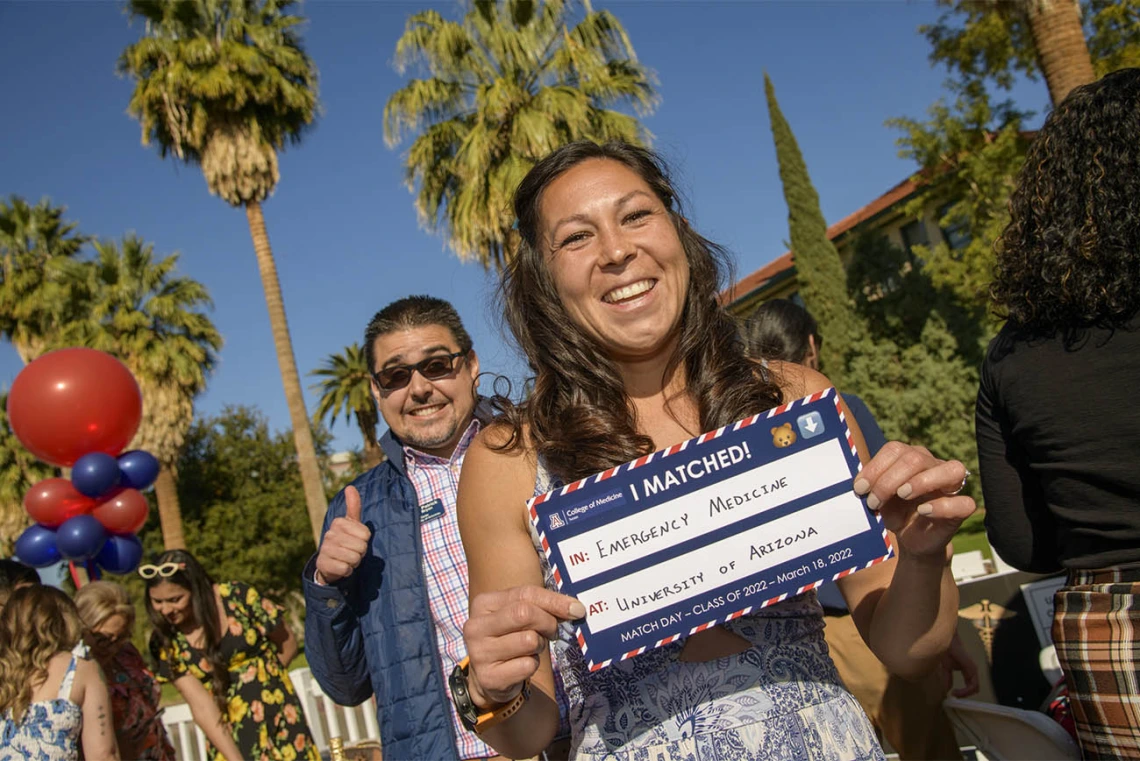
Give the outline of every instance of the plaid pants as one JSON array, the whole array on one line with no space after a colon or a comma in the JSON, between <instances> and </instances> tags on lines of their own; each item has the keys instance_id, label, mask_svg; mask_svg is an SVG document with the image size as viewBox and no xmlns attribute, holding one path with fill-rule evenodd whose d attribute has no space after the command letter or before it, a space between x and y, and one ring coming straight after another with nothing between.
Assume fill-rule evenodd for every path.
<instances>
[{"instance_id":1,"label":"plaid pants","mask_svg":"<svg viewBox=\"0 0 1140 761\"><path fill-rule=\"evenodd\" d=\"M1082 753L1085 759L1140 759L1140 641L1135 631L1140 625L1140 564L1099 570L1070 572L1068 584L1056 592L1053 634L1057 655L1066 677L1073 716Z\"/></svg>"}]
</instances>

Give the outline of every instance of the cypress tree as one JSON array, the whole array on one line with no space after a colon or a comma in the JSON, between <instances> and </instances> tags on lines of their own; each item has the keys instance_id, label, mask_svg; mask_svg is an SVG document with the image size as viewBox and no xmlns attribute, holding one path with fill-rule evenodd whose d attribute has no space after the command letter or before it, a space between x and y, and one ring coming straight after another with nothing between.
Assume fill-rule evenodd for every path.
<instances>
[{"instance_id":1,"label":"cypress tree","mask_svg":"<svg viewBox=\"0 0 1140 761\"><path fill-rule=\"evenodd\" d=\"M845 355L862 336L863 331L848 296L845 270L836 248L827 236L827 226L820 207L818 194L813 186L801 152L789 125L779 108L770 78L765 72L765 91L783 190L788 209L791 245L800 295L808 309L818 322L823 345L820 354L821 368L838 386L845 372Z\"/></svg>"}]
</instances>

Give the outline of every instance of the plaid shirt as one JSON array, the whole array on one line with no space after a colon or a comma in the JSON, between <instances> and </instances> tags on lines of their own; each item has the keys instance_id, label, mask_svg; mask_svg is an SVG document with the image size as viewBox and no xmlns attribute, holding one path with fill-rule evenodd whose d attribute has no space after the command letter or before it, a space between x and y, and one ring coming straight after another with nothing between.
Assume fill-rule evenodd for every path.
<instances>
[{"instance_id":1,"label":"plaid shirt","mask_svg":"<svg viewBox=\"0 0 1140 761\"><path fill-rule=\"evenodd\" d=\"M423 453L408 446L404 447L406 469L420 504L424 505L438 499L442 502L443 516L420 522L423 551L423 569L428 591L430 612L435 626L437 645L444 675L449 675L455 666L465 655L462 628L468 616L468 568L459 533L455 508L459 475L467 449L480 428L479 420L473 420L461 438L450 458L446 459ZM461 759L483 758L498 755L495 751L462 726L454 707L450 706L457 739L457 750Z\"/></svg>"}]
</instances>

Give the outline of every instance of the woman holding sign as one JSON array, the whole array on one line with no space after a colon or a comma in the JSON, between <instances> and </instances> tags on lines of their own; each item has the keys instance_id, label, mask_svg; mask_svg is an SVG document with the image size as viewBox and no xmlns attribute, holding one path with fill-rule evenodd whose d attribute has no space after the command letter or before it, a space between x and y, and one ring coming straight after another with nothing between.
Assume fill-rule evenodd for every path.
<instances>
[{"instance_id":1,"label":"woman holding sign","mask_svg":"<svg viewBox=\"0 0 1140 761\"><path fill-rule=\"evenodd\" d=\"M725 253L689 227L662 164L652 153L628 145L579 142L566 146L539 162L523 180L514 199L522 245L504 277L503 292L509 325L536 373L533 392L523 407L504 404L503 420L482 433L469 452L459 490L459 514L471 581L470 617L464 632L471 663L453 675L453 695L486 741L508 757L528 757L540 751L557 732L559 719L547 642L552 644L568 699L574 758L820 758L879 759L883 755L867 719L838 679L823 642L821 611L813 593L796 597L591 673L567 623L587 614L582 602L554 592L524 506L529 497L831 386L825 377L808 369L774 363L768 371L747 359L733 321L716 302ZM870 647L895 673L916 676L934 667L955 629L957 591L950 574L948 544L957 526L976 508L971 498L956 496L966 473L961 463L940 461L925 450L891 441L865 468L850 487L882 515L893 536L898 557L841 580L841 589Z\"/></svg>"}]
</instances>

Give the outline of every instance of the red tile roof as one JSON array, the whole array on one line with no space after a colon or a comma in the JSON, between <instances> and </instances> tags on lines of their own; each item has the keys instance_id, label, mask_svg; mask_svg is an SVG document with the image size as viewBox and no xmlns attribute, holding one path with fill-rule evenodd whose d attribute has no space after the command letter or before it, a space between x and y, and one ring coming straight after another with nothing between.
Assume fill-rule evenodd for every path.
<instances>
[{"instance_id":1,"label":"red tile roof","mask_svg":"<svg viewBox=\"0 0 1140 761\"><path fill-rule=\"evenodd\" d=\"M833 240L865 221L870 219L911 195L918 189L918 184L912 178L908 178L860 209L828 227L827 236L829 240ZM775 277L791 268L794 264L792 251L788 252L740 280L720 293L719 300L723 306L762 287Z\"/></svg>"}]
</instances>

